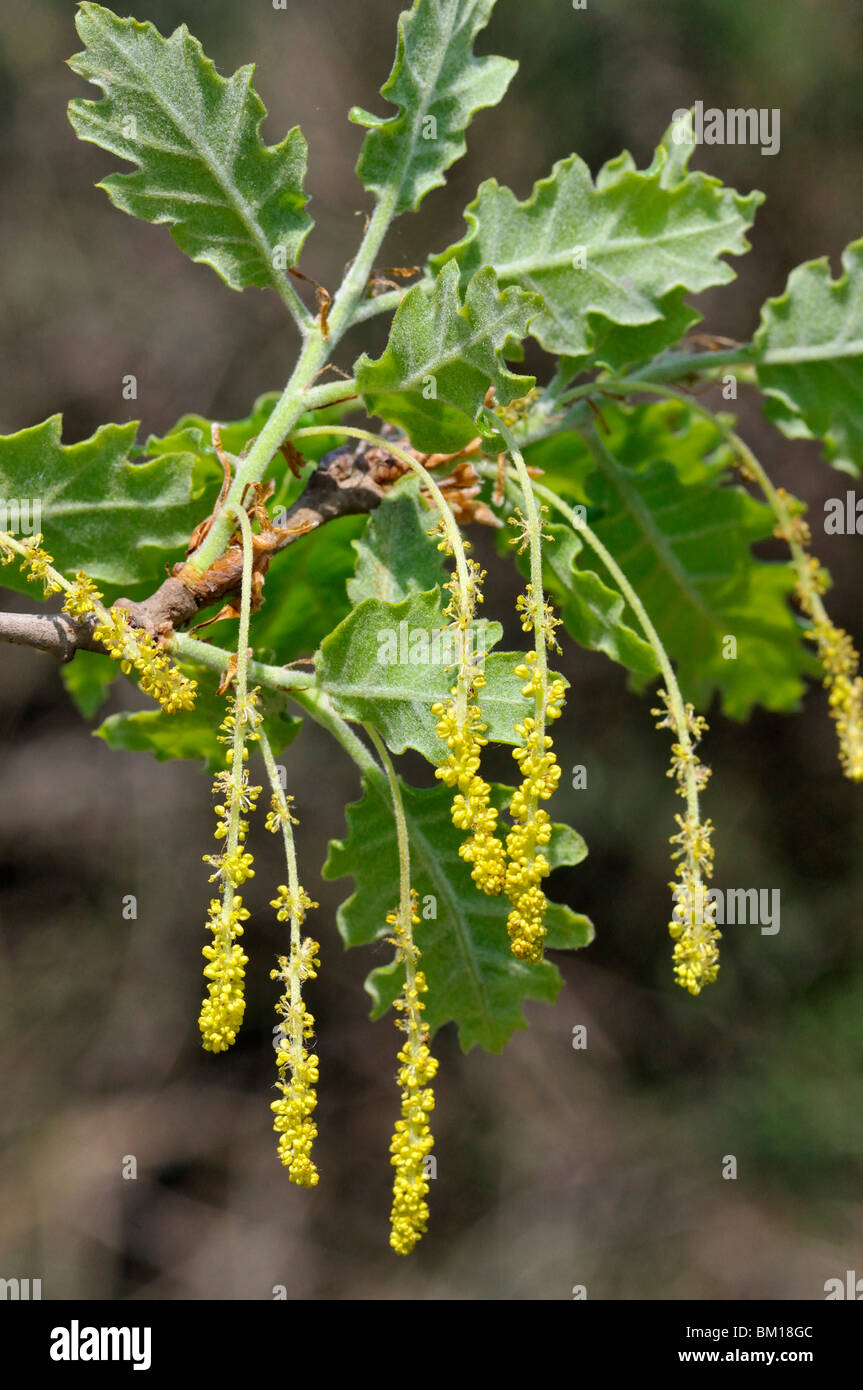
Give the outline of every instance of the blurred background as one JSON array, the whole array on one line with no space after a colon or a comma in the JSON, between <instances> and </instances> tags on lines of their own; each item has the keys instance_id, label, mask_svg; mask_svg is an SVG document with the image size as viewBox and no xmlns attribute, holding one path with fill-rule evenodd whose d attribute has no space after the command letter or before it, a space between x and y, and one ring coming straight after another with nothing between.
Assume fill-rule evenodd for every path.
<instances>
[{"instance_id":1,"label":"blurred background","mask_svg":"<svg viewBox=\"0 0 863 1390\"><path fill-rule=\"evenodd\" d=\"M744 728L711 713L709 813L716 824L717 882L781 889L781 933L727 929L719 982L695 1001L673 985L666 928L669 835L674 810L666 742L616 666L570 645L563 668L574 686L558 738L564 775L554 808L586 836L591 856L552 889L596 922L597 942L559 964L566 981L555 1008L528 1003L529 1031L518 1034L500 1057L460 1053L449 1029L440 1034L431 1231L408 1262L388 1251L389 1141L397 1106L394 1028L369 1021L362 980L389 948L343 951L333 917L350 884L322 884L317 872L359 786L352 766L311 727L285 756L299 805L302 879L319 903L323 969L310 994L321 1052L318 1159L323 1181L312 1194L292 1188L277 1160L270 1126L272 991L265 964L281 945L266 886L282 875L274 848L261 842L247 938L251 948L247 1021L238 1047L219 1059L201 1052L196 1028L212 817L209 778L194 765L108 751L67 701L53 659L0 645L0 1026L2 1034L0 1277L42 1277L43 1298L268 1299L279 1284L291 1299L569 1299L578 1284L594 1299L823 1299L825 1280L863 1269L863 792L841 778L823 692L814 687L798 717L758 715ZM565 0L501 1L479 50L517 57L522 67L503 106L478 116L448 185L394 227L385 261L408 265L461 234L461 211L481 179L494 174L523 197L554 160L576 150L594 167L627 146L643 168L675 108L691 104L780 108L781 152L771 159L748 147L705 147L694 161L742 189L768 193L736 284L701 298L706 330L748 339L762 302L801 260L827 253L836 271L842 247L863 232L863 99L858 8L841 0L786 0L778 7L723 0L592 0L579 12ZM93 185L118 162L75 139L64 113L69 97L94 94L63 65L78 44L69 0L5 0L0 13L2 317L0 321L0 431L8 433L63 410L67 443L134 412L147 432L164 430L186 410L230 420L287 377L296 343L276 296L231 293L208 268L188 262L164 230L123 217ZM362 133L344 118L353 103L375 110L393 55L397 0L292 0L280 11L268 0L137 0L134 14L166 31L186 21L223 73L255 59L270 143L299 121L309 141L311 209L318 222L301 262L306 273L335 286L369 204L352 173ZM778 481L810 500L816 550L835 576L830 612L863 643L863 539L822 535L823 502L849 484L819 460L818 446L784 442L743 399L742 428ZM143 702L121 681L106 712ZM573 792L567 768L585 764L589 788ZM121 399L122 377L138 376L138 402ZM587 1026L588 1050L573 1051L572 1029ZM125 894L138 897L137 921L122 918ZM737 1181L722 1180L724 1156L737 1157ZM350 366L359 338L342 343L338 360ZM137 1159L137 1179L121 1176L128 1155Z\"/></svg>"}]
</instances>

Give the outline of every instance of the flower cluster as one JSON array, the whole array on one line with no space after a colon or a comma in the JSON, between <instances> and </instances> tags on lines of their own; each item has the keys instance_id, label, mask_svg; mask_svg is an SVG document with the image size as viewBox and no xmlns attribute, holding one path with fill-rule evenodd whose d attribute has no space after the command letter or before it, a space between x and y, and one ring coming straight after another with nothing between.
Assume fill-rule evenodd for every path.
<instances>
[{"instance_id":1,"label":"flower cluster","mask_svg":"<svg viewBox=\"0 0 863 1390\"><path fill-rule=\"evenodd\" d=\"M317 976L319 943L301 934L307 911L319 907L299 884L292 826L298 823L291 811L293 798L286 795L277 779L276 769L268 740L264 734L261 745L272 790L271 807L266 819L266 829L283 835L290 885L280 885L272 905L280 922L290 922L290 954L278 956L278 968L271 971L270 978L281 980L285 989L275 1008L280 1020L274 1039L280 1098L270 1104L274 1115L273 1128L279 1136L278 1154L292 1182L308 1188L318 1185L319 1173L310 1156L318 1130L312 1117L317 1103L316 1087L319 1077L319 1057L305 1047L314 1034L314 1018L303 1005L302 984Z\"/></svg>"},{"instance_id":2,"label":"flower cluster","mask_svg":"<svg viewBox=\"0 0 863 1390\"><path fill-rule=\"evenodd\" d=\"M96 611L101 601L102 596L95 584L83 571L79 571L76 575L75 581L67 592L62 611L79 620L83 620Z\"/></svg>"},{"instance_id":3,"label":"flower cluster","mask_svg":"<svg viewBox=\"0 0 863 1390\"><path fill-rule=\"evenodd\" d=\"M814 556L806 555L802 568L798 565L798 580L795 593L803 612L813 621L805 636L815 644L823 675L823 684L828 693L829 709L837 730L840 761L846 777L854 781L863 781L863 678L858 674L859 657L849 634L832 624L821 600L829 579Z\"/></svg>"},{"instance_id":4,"label":"flower cluster","mask_svg":"<svg viewBox=\"0 0 863 1390\"><path fill-rule=\"evenodd\" d=\"M824 685L828 692L830 712L836 727L839 743L839 756L845 775L855 782L863 781L863 678L858 674L859 658L849 635L825 617L815 621L807 635L817 646L818 658L824 672Z\"/></svg>"},{"instance_id":5,"label":"flower cluster","mask_svg":"<svg viewBox=\"0 0 863 1390\"><path fill-rule=\"evenodd\" d=\"M53 557L45 551L42 545L42 535L38 534L15 541L5 533L0 533L0 564L9 565L16 558L21 558L20 570L26 574L28 582L42 581L45 598L62 591L63 585L60 581L60 577L53 569Z\"/></svg>"},{"instance_id":6,"label":"flower cluster","mask_svg":"<svg viewBox=\"0 0 863 1390\"><path fill-rule=\"evenodd\" d=\"M675 780L677 793L687 799L687 814L675 816L679 831L670 837L676 877L670 885L675 904L668 930L674 942L673 959L675 977L679 985L693 995L698 995L703 988L717 979L719 967L718 941L722 937L716 926L716 903L707 899L704 881L713 875L712 822L701 819L698 807L698 794L706 785L711 772L699 759L696 748L707 728L706 720L695 713L691 703L684 707L682 724L666 691L662 688L657 692L663 706L650 711L657 717L657 728L670 728L678 734L672 746L671 765L667 775Z\"/></svg>"},{"instance_id":7,"label":"flower cluster","mask_svg":"<svg viewBox=\"0 0 863 1390\"><path fill-rule=\"evenodd\" d=\"M459 664L457 683L451 690L451 699L433 704L432 712L437 718L436 732L450 751L434 775L449 787L457 789L452 804L452 823L467 835L459 850L461 857L472 866L471 875L478 888L489 895L499 895L504 888L505 849L497 834L498 812L491 802L491 787L479 774L481 751L488 741L483 736L486 728L476 696L486 682L481 669L468 654L468 635L478 604L483 602L482 585L485 574L473 560L466 560L466 583L456 573L446 586L452 597L443 613L451 619L458 638Z\"/></svg>"},{"instance_id":8,"label":"flower cluster","mask_svg":"<svg viewBox=\"0 0 863 1390\"><path fill-rule=\"evenodd\" d=\"M91 632L112 658L119 661L124 674L137 671L142 690L156 700L168 714L194 708L197 683L185 675L174 665L155 639L142 629L133 626L122 609L104 607L101 594L93 581L81 570L73 582L66 581L53 567L53 557L43 549L41 534L13 542L10 537L0 534L0 563L9 564L17 556L22 559L21 570L27 573L28 581L42 581L45 597L65 591L63 612L79 622L96 616Z\"/></svg>"},{"instance_id":9,"label":"flower cluster","mask_svg":"<svg viewBox=\"0 0 863 1390\"><path fill-rule=\"evenodd\" d=\"M225 847L217 854L203 856L214 869L210 881L218 881L223 893L211 901L208 925L214 941L201 949L208 963L203 972L210 985L198 1019L204 1050L221 1053L233 1044L244 1016L244 968L248 959L239 943L248 914L236 889L254 874L252 855L244 849L249 824L244 814L254 809L261 787L250 785L246 763L248 752L246 742L257 740L260 720L257 691L250 691L245 696L229 697L227 711L220 727L219 742L231 744L226 753L227 768L216 774L212 790L219 799L214 809L218 818L214 836Z\"/></svg>"},{"instance_id":10,"label":"flower cluster","mask_svg":"<svg viewBox=\"0 0 863 1390\"><path fill-rule=\"evenodd\" d=\"M525 594L517 596L516 606L524 633L539 628L543 633L548 650L562 651L555 636L555 629L561 625L562 620L556 617L551 604L544 599L539 601L533 597L532 585L527 583Z\"/></svg>"},{"instance_id":11,"label":"flower cluster","mask_svg":"<svg viewBox=\"0 0 863 1390\"><path fill-rule=\"evenodd\" d=\"M805 636L815 644L829 703L830 712L835 724L839 743L839 757L845 776L856 782L863 781L863 679L859 674L859 656L848 633L832 624L821 600L830 580L815 557L805 552L811 538L809 526L801 517L806 505L780 486L776 492L780 520L773 533L789 543L797 572L795 595L802 610L813 623Z\"/></svg>"},{"instance_id":12,"label":"flower cluster","mask_svg":"<svg viewBox=\"0 0 863 1390\"><path fill-rule=\"evenodd\" d=\"M248 958L238 940L243 934L243 923L250 916L239 895L234 895L227 904L218 898L211 898L208 925L213 934L213 943L202 947L202 953L208 962L203 971L204 977L209 981L207 998L203 1001L199 1022L204 1049L215 1053L226 1051L234 1042L242 1022L245 1008L244 991L245 968Z\"/></svg>"},{"instance_id":13,"label":"flower cluster","mask_svg":"<svg viewBox=\"0 0 863 1390\"><path fill-rule=\"evenodd\" d=\"M140 688L158 702L168 714L194 708L197 683L186 676L173 664L154 638L142 629L133 627L120 610L112 608L105 611L93 628L93 635L113 658L119 661L123 672L128 675L133 669L138 673ZM92 597L79 588L74 602L89 602ZM79 574L78 585L82 578Z\"/></svg>"},{"instance_id":14,"label":"flower cluster","mask_svg":"<svg viewBox=\"0 0 863 1390\"><path fill-rule=\"evenodd\" d=\"M507 835L506 848L508 859L504 887L512 905L507 924L512 953L518 959L535 962L542 959L547 901L541 883L551 870L544 851L550 841L552 828L549 815L539 804L553 795L560 778L560 769L552 748L552 738L545 732L546 722L560 717L565 696L565 683L557 678L549 684L535 650L526 654L524 662L516 668L516 674L527 683L522 688L523 697L534 701L534 716L527 716L515 729L522 742L512 752L523 778L510 803L509 811L515 823Z\"/></svg>"},{"instance_id":15,"label":"flower cluster","mask_svg":"<svg viewBox=\"0 0 863 1390\"><path fill-rule=\"evenodd\" d=\"M499 895L504 888L505 854L503 844L496 834L498 811L491 803L491 787L479 774L481 751L488 741L482 736L486 729L479 706L468 702L463 720L458 717L457 699L458 689L454 686L451 699L445 704L437 703L432 706L432 713L437 716L436 732L450 750L444 762L436 769L435 776L451 788L458 787L452 806L452 820L457 829L470 832L459 848L460 857L472 865L471 875L478 888L489 895ZM475 677L473 689L480 688L484 678Z\"/></svg>"},{"instance_id":16,"label":"flower cluster","mask_svg":"<svg viewBox=\"0 0 863 1390\"><path fill-rule=\"evenodd\" d=\"M416 912L417 894L412 890L409 914L394 913L387 916L387 924L395 929L390 941L396 948L397 957L405 966L405 990L393 1005L402 1016L395 1023L407 1036L398 1054L398 1081L401 1088L401 1117L396 1122L390 1147L391 1163L395 1167L390 1244L395 1253L408 1255L427 1229L429 1184L426 1163L434 1143L427 1118L434 1107L434 1095L430 1084L438 1070L438 1061L431 1055L422 1019L424 1005L420 996L427 991L425 976L417 967L421 955L414 942L412 928L421 921Z\"/></svg>"},{"instance_id":17,"label":"flower cluster","mask_svg":"<svg viewBox=\"0 0 863 1390\"><path fill-rule=\"evenodd\" d=\"M314 1018L304 1007L301 991L304 981L317 978L319 944L309 937L301 938L300 930L307 911L318 906L300 886L293 892L285 885L280 885L277 897L271 901L279 920L291 922L291 955L278 957L278 968L271 971L270 978L282 980L285 991L275 1007L281 1022L275 1034L276 1060L279 1076L276 1085L282 1096L270 1104L274 1115L274 1129L279 1135L278 1151L281 1162L288 1170L290 1180L300 1186L315 1187L319 1180L318 1170L311 1159L311 1151L318 1131L312 1116L318 1102L315 1087L319 1077L319 1059L304 1046L314 1036ZM273 811L268 819L268 829L279 830L282 811L274 796Z\"/></svg>"}]
</instances>

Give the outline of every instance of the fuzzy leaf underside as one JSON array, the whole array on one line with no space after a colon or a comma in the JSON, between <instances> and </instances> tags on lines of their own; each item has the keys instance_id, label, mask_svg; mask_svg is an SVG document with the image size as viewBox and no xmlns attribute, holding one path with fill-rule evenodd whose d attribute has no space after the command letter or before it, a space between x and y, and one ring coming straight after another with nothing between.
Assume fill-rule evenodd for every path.
<instances>
[{"instance_id":1,"label":"fuzzy leaf underside","mask_svg":"<svg viewBox=\"0 0 863 1390\"><path fill-rule=\"evenodd\" d=\"M463 1050L479 1045L491 1052L499 1052L516 1029L526 1027L522 1006L527 998L553 1002L563 982L557 969L547 960L539 964L522 964L511 955L506 927L508 899L487 897L475 888L468 868L457 852L463 836L451 823L451 792L446 788L417 789L401 783L411 849L411 881L422 902L431 895L436 902L436 919L423 921L414 930L429 988L424 1019L433 1033L446 1022L455 1021ZM332 842L323 875L327 880L353 875L356 890L338 909L338 926L347 946L366 944L392 934L385 920L398 903L398 855L389 789L383 780L364 779L363 799L346 807L348 838ZM561 905L549 905L547 945L556 949L574 949L589 944L594 932L588 919ZM366 986L374 1001L373 1018L383 1014L403 987L404 969L394 963L373 970ZM586 853L582 838L567 826L558 826L548 851L552 867L577 864ZM511 795L511 789L495 788L496 805L503 806Z\"/></svg>"},{"instance_id":2,"label":"fuzzy leaf underside","mask_svg":"<svg viewBox=\"0 0 863 1390\"><path fill-rule=\"evenodd\" d=\"M363 354L354 367L358 385L369 411L405 429L415 447L426 452L458 450L477 435L476 421L489 387L493 386L500 405L524 395L534 385L534 378L510 373L500 354L508 342L522 339L532 318L541 307L541 299L512 286L500 293L494 270L488 267L478 270L465 286L463 302L459 293L459 271L456 264L445 266L428 294L419 284L406 293L392 321L387 348L376 361Z\"/></svg>"},{"instance_id":3,"label":"fuzzy leaf underside","mask_svg":"<svg viewBox=\"0 0 863 1390\"><path fill-rule=\"evenodd\" d=\"M414 6L399 17L396 59L380 95L400 109L392 119L381 119L354 107L349 118L368 128L356 170L365 187L381 196L393 190L396 214L417 209L427 193L445 183L445 171L466 152L464 132L476 111L499 103L518 65L501 57L474 57L472 48L477 35L487 25L496 0L415 0Z\"/></svg>"},{"instance_id":4,"label":"fuzzy leaf underside","mask_svg":"<svg viewBox=\"0 0 863 1390\"><path fill-rule=\"evenodd\" d=\"M863 466L863 238L849 245L842 254L843 274L832 280L827 257L803 264L792 271L783 295L766 301L754 342L758 354L767 353L771 359L757 364L758 381L767 398L766 413L789 438L817 438L823 441L825 457L836 467L858 476Z\"/></svg>"},{"instance_id":5,"label":"fuzzy leaf underside","mask_svg":"<svg viewBox=\"0 0 863 1390\"><path fill-rule=\"evenodd\" d=\"M306 141L297 127L277 146L264 146L259 133L266 110L252 85L253 66L242 67L230 79L223 79L183 24L165 39L152 24L119 18L100 5L83 3L75 22L86 49L69 60L73 71L103 89L104 97L98 101L73 100L68 111L77 136L139 166L134 173L112 174L100 183L115 205L126 212L153 223L170 223L173 239L193 260L211 265L233 289L271 286L284 296L289 295L287 268L295 264L312 223L305 208Z\"/></svg>"}]
</instances>

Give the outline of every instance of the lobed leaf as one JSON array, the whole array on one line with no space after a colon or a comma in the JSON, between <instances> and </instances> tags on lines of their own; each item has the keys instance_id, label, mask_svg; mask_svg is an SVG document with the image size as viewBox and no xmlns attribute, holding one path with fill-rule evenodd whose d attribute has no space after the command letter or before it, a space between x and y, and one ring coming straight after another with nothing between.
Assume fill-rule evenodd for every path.
<instances>
[{"instance_id":1,"label":"lobed leaf","mask_svg":"<svg viewBox=\"0 0 863 1390\"><path fill-rule=\"evenodd\" d=\"M399 15L396 59L380 94L399 108L397 115L386 120L354 107L349 119L370 129L362 145L357 171L366 188L380 196L392 195L395 214L417 209L428 192L445 183L444 172L466 152L464 132L477 110L499 103L516 71L517 63L498 57L475 58L472 50L477 34L487 25L496 0L416 0L411 9Z\"/></svg>"},{"instance_id":2,"label":"lobed leaf","mask_svg":"<svg viewBox=\"0 0 863 1390\"><path fill-rule=\"evenodd\" d=\"M802 264L791 272L783 295L768 300L762 309L761 323L754 340L757 354L764 359L756 362L759 384L767 396L767 414L788 437L818 438L824 442L826 458L836 467L856 475L863 465L863 239L851 243L842 254L843 274L833 281L827 257Z\"/></svg>"},{"instance_id":3,"label":"lobed leaf","mask_svg":"<svg viewBox=\"0 0 863 1390\"><path fill-rule=\"evenodd\" d=\"M658 668L651 647L628 623L622 594L608 587L592 569L579 567L575 561L588 550L571 526L545 522L543 529L549 539L543 548L543 574L546 591L558 608L567 631L575 640L588 649L601 651L639 676L649 678L657 674ZM520 561L520 567L528 574L529 566Z\"/></svg>"},{"instance_id":4,"label":"lobed leaf","mask_svg":"<svg viewBox=\"0 0 863 1390\"><path fill-rule=\"evenodd\" d=\"M492 179L482 184L465 214L468 230L463 239L429 261L434 270L456 260L464 284L482 266L493 266L501 284L541 293L545 307L531 322L529 332L547 350L583 362L593 352L614 367L656 352L674 342L694 319L681 296L733 280L734 272L720 257L747 251L745 233L763 196L756 192L745 198L704 174L685 172L686 157L661 144L649 170L638 172L627 155L605 166L594 184L587 165L575 155L556 163L549 177L538 182L529 198L520 203L512 192ZM611 332L615 324L627 332Z\"/></svg>"},{"instance_id":5,"label":"lobed leaf","mask_svg":"<svg viewBox=\"0 0 863 1390\"><path fill-rule=\"evenodd\" d=\"M488 267L477 272L466 284L463 303L459 294L459 268L454 264L445 266L428 294L422 286L413 286L403 298L393 320L386 349L375 362L364 354L355 365L356 382L370 412L405 428L415 447L426 452L458 450L476 436L476 421L489 387L493 385L499 405L526 394L535 379L510 373L503 361L501 352L510 340L522 338L541 304L539 297L511 287L500 293L494 270Z\"/></svg>"},{"instance_id":6,"label":"lobed leaf","mask_svg":"<svg viewBox=\"0 0 863 1390\"><path fill-rule=\"evenodd\" d=\"M207 511L209 491L214 491L212 473L209 481L196 471L194 457L187 453L167 455L149 462L129 462L137 430L137 423L102 425L90 439L69 446L61 443L62 419L58 414L39 425L8 436L0 436L0 498L39 505L45 546L64 575L71 576L81 568L100 583L115 586L131 586L163 577L165 561L187 543L194 526ZM33 594L34 590L15 564L0 571L0 585Z\"/></svg>"},{"instance_id":7,"label":"lobed leaf","mask_svg":"<svg viewBox=\"0 0 863 1390\"><path fill-rule=\"evenodd\" d=\"M69 118L78 136L138 165L136 173L112 174L99 184L121 210L153 223L170 223L173 239L193 260L211 265L233 289L272 286L285 298L294 299L287 272L296 262L312 223L305 209L306 143L299 129L294 127L278 146L264 146L259 133L266 110L252 85L253 66L242 67L229 79L222 78L184 24L165 39L151 23L121 18L97 4L83 3L75 22L86 49L69 60L74 71L104 90L99 101L73 100L69 107Z\"/></svg>"},{"instance_id":8,"label":"lobed leaf","mask_svg":"<svg viewBox=\"0 0 863 1390\"><path fill-rule=\"evenodd\" d=\"M597 470L584 484L593 509L589 522L635 588L676 665L685 696L703 708L718 689L726 714L744 719L756 702L772 710L793 710L804 690L804 675L817 673L816 663L802 641L804 626L788 606L795 580L790 564L759 561L750 546L773 535L773 512L736 486L723 486L727 478L722 454L714 462L697 456L695 449L709 449L709 431L699 430L688 445L684 431L672 434L665 450L656 431L665 407L643 407L621 413L614 426L615 437L596 451ZM613 582L586 547L578 557L580 566L594 570L613 588ZM623 421L629 421L630 432L618 443ZM736 655L725 645L728 637L736 638ZM680 422L679 412L666 418Z\"/></svg>"}]
</instances>

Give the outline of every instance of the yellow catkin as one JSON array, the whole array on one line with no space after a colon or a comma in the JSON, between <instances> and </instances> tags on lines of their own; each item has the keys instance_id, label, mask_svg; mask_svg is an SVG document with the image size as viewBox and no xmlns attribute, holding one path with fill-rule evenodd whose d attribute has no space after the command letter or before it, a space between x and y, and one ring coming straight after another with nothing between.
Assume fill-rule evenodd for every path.
<instances>
[{"instance_id":1,"label":"yellow catkin","mask_svg":"<svg viewBox=\"0 0 863 1390\"><path fill-rule=\"evenodd\" d=\"M481 751L488 741L483 736L486 730L479 707L468 702L463 719L459 718L457 706L457 688L453 687L451 699L445 704L435 703L431 711L437 717L436 732L447 745L449 752L444 762L436 769L435 776L451 788L457 788L452 805L452 822L458 829L469 833L459 848L460 856L472 866L471 875L478 888L490 895L500 895L504 886L505 856L503 844L496 834L499 813L491 803L491 787L479 774ZM484 682L483 677L475 677L473 688L478 690Z\"/></svg>"},{"instance_id":2,"label":"yellow catkin","mask_svg":"<svg viewBox=\"0 0 863 1390\"><path fill-rule=\"evenodd\" d=\"M244 813L252 811L262 787L249 785L246 743L258 739L257 726L260 721L257 692L252 690L242 699L229 696L227 712L220 727L219 741L231 745L226 752L227 768L217 773L212 789L217 798L215 839L226 844L221 852L203 857L214 869L210 882L219 881L222 896L211 900L208 924L214 940L201 949L207 963L203 973L209 984L198 1021L204 1049L218 1054L233 1045L245 1013L244 978L248 959L240 943L248 913L236 889L254 875L252 855L244 849L249 824Z\"/></svg>"},{"instance_id":3,"label":"yellow catkin","mask_svg":"<svg viewBox=\"0 0 863 1390\"><path fill-rule=\"evenodd\" d=\"M319 1058L305 1046L314 1035L314 1019L302 1002L302 984L317 977L319 943L309 937L301 938L300 930L307 911L318 906L299 885L293 893L286 885L279 885L278 895L272 902L279 920L291 922L291 954L278 957L278 968L271 971L270 978L283 982L284 992L275 1008L281 1020L276 1035L277 1088L281 1094L271 1105L274 1117L273 1128L279 1136L278 1153L291 1181L309 1189L319 1183L319 1173L310 1156L318 1131L312 1116L317 1104L316 1086L319 1079ZM267 818L267 827L275 832L280 828L282 815L290 813L273 798L273 809Z\"/></svg>"},{"instance_id":4,"label":"yellow catkin","mask_svg":"<svg viewBox=\"0 0 863 1390\"><path fill-rule=\"evenodd\" d=\"M414 943L412 928L421 921L416 911L418 896L412 890L410 917L405 922L400 912L390 914L386 920L394 929L390 942L396 947L396 958L405 965L405 990L393 1005L401 1015L395 1025L405 1033L405 1042L398 1054L398 1082L401 1088L401 1116L396 1122L390 1149L391 1162L395 1170L391 1224L390 1245L397 1254L408 1255L426 1231L429 1215L427 1200L429 1189L427 1162L433 1143L428 1117L434 1107L434 1095L430 1084L437 1072L438 1064L430 1051L422 1018L424 1007L421 996L428 991L424 974L417 967L421 955Z\"/></svg>"},{"instance_id":5,"label":"yellow catkin","mask_svg":"<svg viewBox=\"0 0 863 1390\"><path fill-rule=\"evenodd\" d=\"M197 683L182 673L150 634L132 624L121 608L105 609L100 591L85 573L79 571L73 583L66 581L53 568L53 557L43 549L41 534L11 543L11 539L0 534L0 563L9 564L17 557L22 559L21 570L27 573L28 581L41 581L46 598L56 593L65 592L63 612L77 621L89 620L94 613L98 619L92 626L92 635L119 664L125 674L136 672L142 690L158 702L168 714L194 708Z\"/></svg>"},{"instance_id":6,"label":"yellow catkin","mask_svg":"<svg viewBox=\"0 0 863 1390\"><path fill-rule=\"evenodd\" d=\"M776 499L780 520L773 533L791 545L797 576L795 596L812 625L805 635L815 645L823 676L823 684L828 693L829 710L836 728L839 747L839 759L845 776L855 782L863 782L863 678L859 674L859 656L849 634L831 622L822 601L829 579L816 558L806 551L812 535L803 517L805 504L782 487L776 489Z\"/></svg>"},{"instance_id":7,"label":"yellow catkin","mask_svg":"<svg viewBox=\"0 0 863 1390\"><path fill-rule=\"evenodd\" d=\"M859 658L850 636L827 620L814 621L807 635L817 646L818 658L824 673L823 683L827 691L830 712L835 724L839 743L839 757L846 777L855 782L863 781L863 678L858 674Z\"/></svg>"},{"instance_id":8,"label":"yellow catkin","mask_svg":"<svg viewBox=\"0 0 863 1390\"><path fill-rule=\"evenodd\" d=\"M197 684L178 670L149 634L131 625L118 609L112 608L107 611L103 620L93 626L93 636L120 665L125 674L136 671L141 689L158 702L168 714L193 709Z\"/></svg>"},{"instance_id":9,"label":"yellow catkin","mask_svg":"<svg viewBox=\"0 0 863 1390\"><path fill-rule=\"evenodd\" d=\"M512 906L506 922L513 956L527 962L537 962L543 959L547 899L541 885L551 870L545 851L551 839L552 827L549 815L539 804L552 796L561 776L550 735L546 731L547 724L560 717L565 698L565 683L559 679L549 681L536 650L531 650L516 668L516 674L527 683L522 687L522 697L532 702L534 713L514 727L520 741L512 752L522 778L508 809L515 823L507 835L505 889ZM547 648L558 648L554 634L559 621L544 598L540 605L529 583L517 602L523 632L535 631Z\"/></svg>"},{"instance_id":10,"label":"yellow catkin","mask_svg":"<svg viewBox=\"0 0 863 1390\"><path fill-rule=\"evenodd\" d=\"M435 776L455 792L452 804L452 822L466 836L459 849L460 856L471 865L471 875L477 887L488 895L499 895L504 889L505 849L497 835L498 811L491 801L491 787L480 775L481 750L488 742L483 736L487 730L477 698L485 683L483 671L469 650L473 621L478 603L482 603L482 584L485 574L473 560L467 560L467 586L461 584L457 572L447 585L452 597L443 614L450 618L458 642L459 664L457 684L451 688L449 701L434 703L432 713L437 717L436 732L450 752L436 770Z\"/></svg>"},{"instance_id":11,"label":"yellow catkin","mask_svg":"<svg viewBox=\"0 0 863 1390\"><path fill-rule=\"evenodd\" d=\"M705 883L713 872L712 823L688 809L686 815L675 815L678 832L670 837L676 877L670 884L675 904L668 930L674 942L673 963L676 982L692 995L698 995L705 986L715 982L719 969L718 942L722 936L716 926L716 902L707 900ZM678 731L678 740L672 746L672 756L668 776L675 780L677 793L689 800L691 787L700 792L706 785L711 772L700 760L695 750L708 726L705 719L695 713L691 703L685 706L687 741L680 741L678 723L666 690L660 689L657 694L663 705L651 711L657 718L657 728L667 728Z\"/></svg>"},{"instance_id":12,"label":"yellow catkin","mask_svg":"<svg viewBox=\"0 0 863 1390\"><path fill-rule=\"evenodd\" d=\"M208 981L208 994L202 1005L199 1023L203 1049L215 1053L226 1051L234 1042L242 1022L245 1008L244 993L245 968L248 958L238 940L243 934L243 923L250 916L239 895L234 895L226 907L219 898L211 899L207 925L213 934L213 942L201 948L207 963L202 974Z\"/></svg>"},{"instance_id":13,"label":"yellow catkin","mask_svg":"<svg viewBox=\"0 0 863 1390\"><path fill-rule=\"evenodd\" d=\"M859 657L849 633L831 623L821 600L828 579L813 555L806 555L799 571L795 593L802 610L813 622L805 636L816 645L818 660L823 672L823 684L828 693L828 704L836 729L839 746L839 757L845 776L856 782L863 781L863 679L859 674ZM788 506L798 501L780 489L783 502ZM807 537L798 532L795 537L801 545ZM799 526L799 518L795 514L794 523ZM777 532L787 538L784 531L777 528Z\"/></svg>"}]
</instances>

